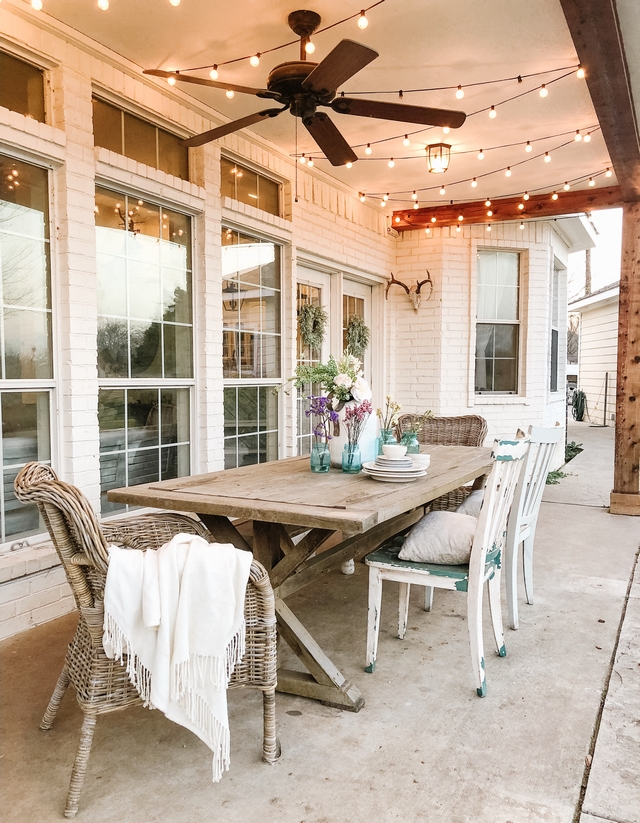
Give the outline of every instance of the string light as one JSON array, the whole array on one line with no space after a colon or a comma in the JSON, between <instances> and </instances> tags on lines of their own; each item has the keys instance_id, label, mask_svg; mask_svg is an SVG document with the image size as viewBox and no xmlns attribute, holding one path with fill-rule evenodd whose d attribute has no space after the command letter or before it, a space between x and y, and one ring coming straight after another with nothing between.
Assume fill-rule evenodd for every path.
<instances>
[{"instance_id":1,"label":"string light","mask_svg":"<svg viewBox=\"0 0 640 823\"><path fill-rule=\"evenodd\" d=\"M42 10L43 6L42 0L31 0L31 5L34 10L38 11Z\"/></svg>"},{"instance_id":2,"label":"string light","mask_svg":"<svg viewBox=\"0 0 640 823\"><path fill-rule=\"evenodd\" d=\"M492 105L489 112L489 116L492 120L493 119L497 116L497 113L494 105Z\"/></svg>"},{"instance_id":3,"label":"string light","mask_svg":"<svg viewBox=\"0 0 640 823\"><path fill-rule=\"evenodd\" d=\"M459 214L458 219L457 217L458 221L462 221L464 218L462 214Z\"/></svg>"},{"instance_id":4,"label":"string light","mask_svg":"<svg viewBox=\"0 0 640 823\"><path fill-rule=\"evenodd\" d=\"M176 7L180 5L181 0L169 0L170 4L175 7Z\"/></svg>"},{"instance_id":5,"label":"string light","mask_svg":"<svg viewBox=\"0 0 640 823\"><path fill-rule=\"evenodd\" d=\"M416 211L419 207L419 203L416 201L415 203L414 201L413 207Z\"/></svg>"},{"instance_id":6,"label":"string light","mask_svg":"<svg viewBox=\"0 0 640 823\"><path fill-rule=\"evenodd\" d=\"M457 99L463 99L464 97L464 90L463 90L461 85L458 85L455 95Z\"/></svg>"},{"instance_id":7,"label":"string light","mask_svg":"<svg viewBox=\"0 0 640 823\"><path fill-rule=\"evenodd\" d=\"M483 150L481 149L478 154L477 157L478 160L483 160L485 156Z\"/></svg>"},{"instance_id":8,"label":"string light","mask_svg":"<svg viewBox=\"0 0 640 823\"><path fill-rule=\"evenodd\" d=\"M260 55L259 53L250 57L249 62L252 67L258 67L260 64Z\"/></svg>"},{"instance_id":9,"label":"string light","mask_svg":"<svg viewBox=\"0 0 640 823\"><path fill-rule=\"evenodd\" d=\"M552 200L558 200L558 196L557 192L554 191L552 195Z\"/></svg>"},{"instance_id":10,"label":"string light","mask_svg":"<svg viewBox=\"0 0 640 823\"><path fill-rule=\"evenodd\" d=\"M523 203L519 203L518 205L518 209L520 210L524 210L524 208L525 208Z\"/></svg>"},{"instance_id":11,"label":"string light","mask_svg":"<svg viewBox=\"0 0 640 823\"><path fill-rule=\"evenodd\" d=\"M209 75L212 80L217 80L219 76L217 65L214 65L211 70L210 69Z\"/></svg>"},{"instance_id":12,"label":"string light","mask_svg":"<svg viewBox=\"0 0 640 823\"><path fill-rule=\"evenodd\" d=\"M525 151L527 152L531 152L532 150L532 146L529 140L527 143L525 147Z\"/></svg>"},{"instance_id":13,"label":"string light","mask_svg":"<svg viewBox=\"0 0 640 823\"><path fill-rule=\"evenodd\" d=\"M612 172L610 168L607 168L606 173L605 171L605 176L609 178L611 177L613 173Z\"/></svg>"},{"instance_id":14,"label":"string light","mask_svg":"<svg viewBox=\"0 0 640 823\"><path fill-rule=\"evenodd\" d=\"M404 137L403 141L403 145L406 147L410 146L410 141L407 134L405 134Z\"/></svg>"},{"instance_id":15,"label":"string light","mask_svg":"<svg viewBox=\"0 0 640 823\"><path fill-rule=\"evenodd\" d=\"M348 169L352 168L353 164L351 161L350 161L345 164L345 165L347 169Z\"/></svg>"},{"instance_id":16,"label":"string light","mask_svg":"<svg viewBox=\"0 0 640 823\"><path fill-rule=\"evenodd\" d=\"M475 188L476 186L477 188L477 179L474 177L471 183L471 186Z\"/></svg>"},{"instance_id":17,"label":"string light","mask_svg":"<svg viewBox=\"0 0 640 823\"><path fill-rule=\"evenodd\" d=\"M579 130L576 130L575 136L574 139L577 143L578 142L582 141L583 137Z\"/></svg>"},{"instance_id":18,"label":"string light","mask_svg":"<svg viewBox=\"0 0 640 823\"><path fill-rule=\"evenodd\" d=\"M315 52L316 48L314 43L310 40L309 39L305 45L305 52L308 54L312 54Z\"/></svg>"},{"instance_id":19,"label":"string light","mask_svg":"<svg viewBox=\"0 0 640 823\"><path fill-rule=\"evenodd\" d=\"M417 192L414 190L412 194L412 198L413 200L417 200L418 198Z\"/></svg>"},{"instance_id":20,"label":"string light","mask_svg":"<svg viewBox=\"0 0 640 823\"><path fill-rule=\"evenodd\" d=\"M104 11L108 10L109 6L109 0L98 0L97 4L100 9Z\"/></svg>"},{"instance_id":21,"label":"string light","mask_svg":"<svg viewBox=\"0 0 640 823\"><path fill-rule=\"evenodd\" d=\"M235 95L234 91L232 90L227 90L225 93L227 98L229 99L233 99Z\"/></svg>"},{"instance_id":22,"label":"string light","mask_svg":"<svg viewBox=\"0 0 640 823\"><path fill-rule=\"evenodd\" d=\"M396 216L394 222L396 223L400 223L400 217L398 216Z\"/></svg>"},{"instance_id":23,"label":"string light","mask_svg":"<svg viewBox=\"0 0 640 823\"><path fill-rule=\"evenodd\" d=\"M430 227L426 227L425 230L425 235L429 235L431 232L431 231Z\"/></svg>"},{"instance_id":24,"label":"string light","mask_svg":"<svg viewBox=\"0 0 640 823\"><path fill-rule=\"evenodd\" d=\"M489 232L493 229L491 229L491 225L487 225L486 230L488 232Z\"/></svg>"},{"instance_id":25,"label":"string light","mask_svg":"<svg viewBox=\"0 0 640 823\"><path fill-rule=\"evenodd\" d=\"M591 140L591 133L587 133L586 135L585 133L583 140L585 143L589 143Z\"/></svg>"},{"instance_id":26,"label":"string light","mask_svg":"<svg viewBox=\"0 0 640 823\"><path fill-rule=\"evenodd\" d=\"M544 162L548 162L547 163L551 161L551 158L549 152L545 152L544 161Z\"/></svg>"},{"instance_id":27,"label":"string light","mask_svg":"<svg viewBox=\"0 0 640 823\"><path fill-rule=\"evenodd\" d=\"M490 207L491 205L491 201L488 199L487 199L484 204L486 207Z\"/></svg>"},{"instance_id":28,"label":"string light","mask_svg":"<svg viewBox=\"0 0 640 823\"><path fill-rule=\"evenodd\" d=\"M367 28L369 23L364 10L362 10L359 18L357 24L360 29L363 30Z\"/></svg>"},{"instance_id":29,"label":"string light","mask_svg":"<svg viewBox=\"0 0 640 823\"><path fill-rule=\"evenodd\" d=\"M388 160L388 166L389 168L393 168L395 165L394 159L393 158L390 158L389 162Z\"/></svg>"},{"instance_id":30,"label":"string light","mask_svg":"<svg viewBox=\"0 0 640 823\"><path fill-rule=\"evenodd\" d=\"M380 207L384 208L386 205L386 200L384 199L380 201Z\"/></svg>"},{"instance_id":31,"label":"string light","mask_svg":"<svg viewBox=\"0 0 640 823\"><path fill-rule=\"evenodd\" d=\"M383 200L386 201L389 199L389 193L387 193L383 196Z\"/></svg>"},{"instance_id":32,"label":"string light","mask_svg":"<svg viewBox=\"0 0 640 823\"><path fill-rule=\"evenodd\" d=\"M505 176L509 178L512 174L511 168L512 167L508 166L505 172Z\"/></svg>"},{"instance_id":33,"label":"string light","mask_svg":"<svg viewBox=\"0 0 640 823\"><path fill-rule=\"evenodd\" d=\"M576 72L576 74L577 78L582 79L585 77L585 71L580 64Z\"/></svg>"},{"instance_id":34,"label":"string light","mask_svg":"<svg viewBox=\"0 0 640 823\"><path fill-rule=\"evenodd\" d=\"M458 225L456 227L456 232L460 232L461 231L461 227L462 226Z\"/></svg>"},{"instance_id":35,"label":"string light","mask_svg":"<svg viewBox=\"0 0 640 823\"><path fill-rule=\"evenodd\" d=\"M306 162L306 158L304 153L303 152L299 159L299 161L301 164L305 164Z\"/></svg>"},{"instance_id":36,"label":"string light","mask_svg":"<svg viewBox=\"0 0 640 823\"><path fill-rule=\"evenodd\" d=\"M365 194L362 192L360 193L359 194L359 198L360 202L364 203L366 200Z\"/></svg>"},{"instance_id":37,"label":"string light","mask_svg":"<svg viewBox=\"0 0 640 823\"><path fill-rule=\"evenodd\" d=\"M530 197L531 196L527 193L529 192L525 192L523 196L523 200L528 201Z\"/></svg>"},{"instance_id":38,"label":"string light","mask_svg":"<svg viewBox=\"0 0 640 823\"><path fill-rule=\"evenodd\" d=\"M440 195L444 195L446 194L446 190L444 186L442 186L439 191Z\"/></svg>"},{"instance_id":39,"label":"string light","mask_svg":"<svg viewBox=\"0 0 640 823\"><path fill-rule=\"evenodd\" d=\"M524 230L525 226L524 222L521 222L519 228L521 229L519 230Z\"/></svg>"},{"instance_id":40,"label":"string light","mask_svg":"<svg viewBox=\"0 0 640 823\"><path fill-rule=\"evenodd\" d=\"M564 185L563 188L565 191L569 191L571 187L570 186L570 185L567 180Z\"/></svg>"},{"instance_id":41,"label":"string light","mask_svg":"<svg viewBox=\"0 0 640 823\"><path fill-rule=\"evenodd\" d=\"M595 185L595 181L592 177L590 178L589 179L589 185L590 187L594 187Z\"/></svg>"},{"instance_id":42,"label":"string light","mask_svg":"<svg viewBox=\"0 0 640 823\"><path fill-rule=\"evenodd\" d=\"M542 84L542 85L539 92L540 96L540 97L544 98L548 96L548 89L547 89L545 84Z\"/></svg>"},{"instance_id":43,"label":"string light","mask_svg":"<svg viewBox=\"0 0 640 823\"><path fill-rule=\"evenodd\" d=\"M490 208L487 212L487 216L489 217L493 216L493 212Z\"/></svg>"},{"instance_id":44,"label":"string light","mask_svg":"<svg viewBox=\"0 0 640 823\"><path fill-rule=\"evenodd\" d=\"M309 158L308 162L307 164L308 168L312 168L314 166L314 162L313 158Z\"/></svg>"},{"instance_id":45,"label":"string light","mask_svg":"<svg viewBox=\"0 0 640 823\"><path fill-rule=\"evenodd\" d=\"M167 78L168 85L175 86L176 82L176 80L175 76L172 75Z\"/></svg>"},{"instance_id":46,"label":"string light","mask_svg":"<svg viewBox=\"0 0 640 823\"><path fill-rule=\"evenodd\" d=\"M365 154L370 155L371 155L372 151L370 143L367 143L367 145L365 149Z\"/></svg>"},{"instance_id":47,"label":"string light","mask_svg":"<svg viewBox=\"0 0 640 823\"><path fill-rule=\"evenodd\" d=\"M434 216L432 217L431 218L431 222L434 223L436 222L436 217Z\"/></svg>"}]
</instances>

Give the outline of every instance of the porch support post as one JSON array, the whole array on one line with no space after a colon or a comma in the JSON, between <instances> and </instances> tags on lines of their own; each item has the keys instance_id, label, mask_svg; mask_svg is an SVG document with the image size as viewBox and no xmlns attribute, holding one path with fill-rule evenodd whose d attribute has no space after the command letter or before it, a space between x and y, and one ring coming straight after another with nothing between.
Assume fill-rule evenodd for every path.
<instances>
[{"instance_id":1,"label":"porch support post","mask_svg":"<svg viewBox=\"0 0 640 823\"><path fill-rule=\"evenodd\" d=\"M622 248L620 282L618 334L617 387L616 410L614 484L610 499L610 512L616 514L640 515L640 202L626 203L623 208Z\"/></svg>"}]
</instances>

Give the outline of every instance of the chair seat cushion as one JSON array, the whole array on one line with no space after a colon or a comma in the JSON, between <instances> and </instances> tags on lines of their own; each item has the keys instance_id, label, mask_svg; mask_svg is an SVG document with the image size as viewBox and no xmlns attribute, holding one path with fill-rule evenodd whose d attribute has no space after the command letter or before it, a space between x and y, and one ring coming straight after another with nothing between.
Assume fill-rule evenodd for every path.
<instances>
[{"instance_id":1,"label":"chair seat cushion","mask_svg":"<svg viewBox=\"0 0 640 823\"><path fill-rule=\"evenodd\" d=\"M477 519L469 515L445 511L436 511L426 514L408 533L399 555L400 559L425 563L448 564L456 565L468 562L477 525Z\"/></svg>"},{"instance_id":2,"label":"chair seat cushion","mask_svg":"<svg viewBox=\"0 0 640 823\"><path fill-rule=\"evenodd\" d=\"M395 567L399 569L418 570L436 576L442 576L457 579L456 588L462 591L466 591L469 572L469 564L440 564L403 560L398 556L406 539L402 536L398 536L387 542L373 552L366 556L365 561L368 565Z\"/></svg>"},{"instance_id":3,"label":"chair seat cushion","mask_svg":"<svg viewBox=\"0 0 640 823\"><path fill-rule=\"evenodd\" d=\"M484 497L484 490L477 490L470 493L466 499L455 509L457 513L465 514L477 518L479 517Z\"/></svg>"}]
</instances>

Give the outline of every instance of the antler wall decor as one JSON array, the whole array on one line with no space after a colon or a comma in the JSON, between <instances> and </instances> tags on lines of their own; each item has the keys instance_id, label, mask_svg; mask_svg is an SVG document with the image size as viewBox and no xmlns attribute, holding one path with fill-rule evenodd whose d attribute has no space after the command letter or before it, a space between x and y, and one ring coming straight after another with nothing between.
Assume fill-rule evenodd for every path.
<instances>
[{"instance_id":1,"label":"antler wall decor","mask_svg":"<svg viewBox=\"0 0 640 823\"><path fill-rule=\"evenodd\" d=\"M388 299L388 293L391 286L396 285L400 286L405 290L413 304L414 312L417 313L420 306L422 297L421 290L424 285L429 284L429 293L426 299L428 300L431 296L433 291L433 283L430 276L430 273L427 269L427 278L417 282L416 285L410 287L401 281L397 280L391 272L391 278L386 287L385 294L385 298Z\"/></svg>"}]
</instances>

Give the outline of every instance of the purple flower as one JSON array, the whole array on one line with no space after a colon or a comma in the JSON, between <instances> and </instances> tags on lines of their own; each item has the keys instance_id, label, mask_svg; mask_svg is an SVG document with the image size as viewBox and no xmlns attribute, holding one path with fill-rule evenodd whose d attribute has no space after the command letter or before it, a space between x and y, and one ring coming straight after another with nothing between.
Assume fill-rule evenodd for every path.
<instances>
[{"instance_id":1,"label":"purple flower","mask_svg":"<svg viewBox=\"0 0 640 823\"><path fill-rule=\"evenodd\" d=\"M331 439L330 429L333 424L338 421L339 417L338 413L332 409L330 398L322 396L308 396L309 404L309 409L304 412L307 418L314 416L317 420L312 431L313 434L316 439L325 442Z\"/></svg>"}]
</instances>

